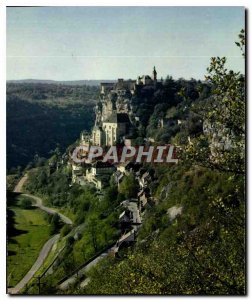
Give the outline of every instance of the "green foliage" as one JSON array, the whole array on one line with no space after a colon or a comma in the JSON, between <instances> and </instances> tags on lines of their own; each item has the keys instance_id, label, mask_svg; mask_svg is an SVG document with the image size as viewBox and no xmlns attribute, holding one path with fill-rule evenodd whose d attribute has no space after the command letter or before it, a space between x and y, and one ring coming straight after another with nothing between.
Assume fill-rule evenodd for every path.
<instances>
[{"instance_id":1,"label":"green foliage","mask_svg":"<svg viewBox=\"0 0 251 300\"><path fill-rule=\"evenodd\" d=\"M38 193L47 198L48 196L48 203L53 206L62 206L67 203L70 180L70 176L69 169L66 167L62 166L53 172L50 166L44 166L46 167L41 167L33 170L29 172L29 179L27 185L27 190L34 194ZM74 194L74 188L73 191Z\"/></svg>"},{"instance_id":2,"label":"green foliage","mask_svg":"<svg viewBox=\"0 0 251 300\"><path fill-rule=\"evenodd\" d=\"M29 198L23 197L22 198L19 203L19 206L24 209L30 209L32 206L32 202Z\"/></svg>"},{"instance_id":3,"label":"green foliage","mask_svg":"<svg viewBox=\"0 0 251 300\"><path fill-rule=\"evenodd\" d=\"M192 79L188 81L183 79L175 80L168 76L162 87L144 87L132 97L132 110L140 118L135 135L140 143L146 136L152 137L158 142L172 142L182 149L179 165L170 166L158 165L152 166L155 177L159 178L149 186L152 192L154 205L150 205L144 210L143 222L137 237L137 243L123 252L123 258L109 257L103 260L86 275L92 280L84 289L69 289L66 293L100 294L111 295L123 294L186 295L242 295L246 293L245 280L245 218L244 159L243 152L244 148L245 118L244 75L225 69L226 58L212 58L206 83ZM119 211L119 203L126 198L135 198L139 189L137 181L132 173L124 177L118 189L112 180L109 187L102 191L102 196L93 187L70 185L70 175L66 167L61 166L56 170L49 169L47 164L35 171L28 185L28 189L45 194L50 204L60 207L65 205L72 210L76 217L75 223L79 225L75 236L68 236L61 261L54 273L48 276L47 281L55 283L96 253L118 238L119 234L117 223ZM217 159L212 160L212 136L203 133L202 123L206 121L213 125L214 131L228 129L234 146L230 150L221 152ZM239 35L240 41L236 44L243 50L245 45L244 30ZM55 153L51 161L56 165L59 159ZM67 235L69 228L62 228L61 236ZM167 122L160 125L160 119Z\"/></svg>"},{"instance_id":4,"label":"green foliage","mask_svg":"<svg viewBox=\"0 0 251 300\"><path fill-rule=\"evenodd\" d=\"M91 282L81 293L94 294L173 294L193 295L200 294L212 295L221 294L241 294L245 293L244 270L244 230L245 226L244 219L244 191L243 178L195 167L176 166L172 169L166 169L159 184L157 192L159 202L152 208L147 210L140 233L136 249L128 254L122 261L118 259L109 259L102 262L90 272ZM182 207L182 214L171 220L168 214L168 209L174 206Z\"/></svg>"},{"instance_id":5,"label":"green foliage","mask_svg":"<svg viewBox=\"0 0 251 300\"><path fill-rule=\"evenodd\" d=\"M93 110L98 94L98 87L57 85L53 84L27 83L7 83L7 150L8 154L7 163L8 170L19 165L23 167L33 160L34 155L38 154L41 157L49 158L50 154L48 153L59 145L61 149L64 149L70 144L74 142L79 136L79 132L84 129L89 130L94 120L94 114ZM42 163L41 160L38 165Z\"/></svg>"},{"instance_id":6,"label":"green foliage","mask_svg":"<svg viewBox=\"0 0 251 300\"><path fill-rule=\"evenodd\" d=\"M175 81L169 78L168 83L164 85L163 89L157 90L155 94L157 100L152 100L153 107L151 107L151 115L149 118L148 124L146 128L146 136L153 138L157 142L166 143L170 143L174 137L178 134L183 137L187 141L189 136L193 137L202 132L202 117L194 110L199 106L205 106L204 102L211 94L211 85L207 83L202 83L201 81L197 81L193 79L189 80L180 79ZM160 93L164 93L160 98L159 97Z\"/></svg>"},{"instance_id":7,"label":"green foliage","mask_svg":"<svg viewBox=\"0 0 251 300\"><path fill-rule=\"evenodd\" d=\"M20 179L21 173L20 175L16 174L12 174L14 175L7 175L6 180L6 189L9 191L13 191L16 185Z\"/></svg>"},{"instance_id":8,"label":"green foliage","mask_svg":"<svg viewBox=\"0 0 251 300\"><path fill-rule=\"evenodd\" d=\"M7 215L8 219L7 228L7 234L8 240L7 249L8 253L7 260L7 283L8 287L14 287L26 274L30 269L36 260L43 246L50 237L50 224L45 219L46 213L37 208L31 209L25 209L20 206L20 203L25 199L24 196L18 196L14 193L8 192L7 197Z\"/></svg>"},{"instance_id":9,"label":"green foliage","mask_svg":"<svg viewBox=\"0 0 251 300\"><path fill-rule=\"evenodd\" d=\"M243 56L245 56L245 43L246 45L245 38L245 31L246 30L242 29L239 34L238 36L239 40L239 42L235 42L235 44L239 47L241 51Z\"/></svg>"},{"instance_id":10,"label":"green foliage","mask_svg":"<svg viewBox=\"0 0 251 300\"><path fill-rule=\"evenodd\" d=\"M72 247L75 241L74 237L73 236L69 236L68 238L67 236L66 242L66 246L71 247Z\"/></svg>"},{"instance_id":11,"label":"green foliage","mask_svg":"<svg viewBox=\"0 0 251 300\"><path fill-rule=\"evenodd\" d=\"M71 226L66 224L61 228L60 233L61 237L65 237L71 230Z\"/></svg>"},{"instance_id":12,"label":"green foliage","mask_svg":"<svg viewBox=\"0 0 251 300\"><path fill-rule=\"evenodd\" d=\"M132 173L127 176L125 176L119 186L119 192L125 196L125 198L134 198L137 196L138 188L138 183L133 174Z\"/></svg>"},{"instance_id":13,"label":"green foliage","mask_svg":"<svg viewBox=\"0 0 251 300\"><path fill-rule=\"evenodd\" d=\"M149 135L160 138L162 134L168 134L172 141L183 147L183 154L178 165L167 168L163 166L154 166L158 182L154 197L157 201L154 206L146 209L144 216L144 221L139 233L136 247L129 249L122 259L110 258L102 261L89 272L90 282L80 293L89 294L148 294L161 295L165 294L174 295L242 295L246 293L245 280L245 206L244 169L245 116L244 75L225 69L226 58L212 58L206 85L192 80L188 82L180 80L180 89L172 90L174 98L183 101L170 106L175 108L167 109L168 118L180 118L182 122L179 131L169 133L170 128L162 128L160 137L155 132L158 122L158 106L151 118L147 129ZM211 142L210 136L202 133L202 120L210 122L216 132L225 128L230 130L233 146L229 151L224 151L212 162ZM245 46L244 31L238 36L242 40L237 46ZM169 78L166 83L173 87L177 84ZM210 94L211 89L214 95L207 99Z\"/></svg>"},{"instance_id":14,"label":"green foliage","mask_svg":"<svg viewBox=\"0 0 251 300\"><path fill-rule=\"evenodd\" d=\"M205 77L213 85L213 95L204 110L204 121L211 128L211 132L206 133L202 135L186 147L185 152L187 159L195 161L200 164L212 168L227 172L231 171L242 175L245 171L245 77L238 72L230 71L225 68L226 58L213 57L209 68L208 69L209 75ZM228 136L231 141L230 147L226 147L224 141L220 141L222 136L224 137ZM218 135L219 143L216 143L213 139L214 135Z\"/></svg>"},{"instance_id":15,"label":"green foliage","mask_svg":"<svg viewBox=\"0 0 251 300\"><path fill-rule=\"evenodd\" d=\"M51 220L51 229L50 227L51 231L51 234L54 234L58 232L61 226L60 218L58 214L53 214L53 216Z\"/></svg>"},{"instance_id":16,"label":"green foliage","mask_svg":"<svg viewBox=\"0 0 251 300\"><path fill-rule=\"evenodd\" d=\"M69 209L75 217L74 222L77 227L73 237L70 226L64 225L60 231L61 238L66 237L66 246L64 250L60 255L60 259L57 267L54 273L46 279L50 281L52 285L55 284L67 274L75 269L99 251L117 240L119 232L117 225L119 212L117 209L120 200L117 188L112 181L110 186L103 190L101 196L94 187L87 186L71 185L71 178L67 168L63 165L56 170L49 172L47 165L38 169L31 171L27 185L27 189L32 193L41 195L43 199L47 199L47 205L52 205L62 209ZM51 216L46 218L51 224L51 230L53 234L58 232L61 226L60 220L56 216L58 215Z\"/></svg>"}]
</instances>

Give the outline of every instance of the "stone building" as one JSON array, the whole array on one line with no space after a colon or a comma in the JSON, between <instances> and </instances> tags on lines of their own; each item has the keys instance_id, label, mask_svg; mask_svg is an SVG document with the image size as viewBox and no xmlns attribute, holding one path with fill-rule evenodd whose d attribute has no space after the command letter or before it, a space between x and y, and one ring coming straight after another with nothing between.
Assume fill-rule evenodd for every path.
<instances>
[{"instance_id":1,"label":"stone building","mask_svg":"<svg viewBox=\"0 0 251 300\"><path fill-rule=\"evenodd\" d=\"M90 145L90 141L91 139L90 134L84 131L82 133L81 131L80 138L80 145L83 146L88 146Z\"/></svg>"},{"instance_id":2,"label":"stone building","mask_svg":"<svg viewBox=\"0 0 251 300\"><path fill-rule=\"evenodd\" d=\"M94 184L97 189L101 190L103 186L108 185L110 177L113 173L115 171L115 167L111 164L107 163L104 163L100 161L97 161L92 164L91 168L86 170L86 174L85 178L87 182Z\"/></svg>"},{"instance_id":3,"label":"stone building","mask_svg":"<svg viewBox=\"0 0 251 300\"><path fill-rule=\"evenodd\" d=\"M121 142L121 138L127 134L129 129L130 123L130 121L127 113L114 113L108 117L103 123L103 128L105 135L105 145L108 146L116 145L116 143Z\"/></svg>"},{"instance_id":4,"label":"stone building","mask_svg":"<svg viewBox=\"0 0 251 300\"><path fill-rule=\"evenodd\" d=\"M100 90L101 95L103 95L107 93L111 90L113 89L114 85L114 83L113 82L105 83L106 82L100 84L100 86L101 92Z\"/></svg>"},{"instance_id":5,"label":"stone building","mask_svg":"<svg viewBox=\"0 0 251 300\"><path fill-rule=\"evenodd\" d=\"M101 126L94 126L93 130L92 131L92 144L96 146L102 146L105 142L105 134Z\"/></svg>"},{"instance_id":6,"label":"stone building","mask_svg":"<svg viewBox=\"0 0 251 300\"><path fill-rule=\"evenodd\" d=\"M95 125L92 131L92 144L99 146L108 146L115 145L123 140L129 132L130 128L132 125L129 116L132 117L131 104L131 98L135 92L145 86L155 86L157 83L157 72L154 66L152 77L148 75L139 76L137 80L125 80L121 78L116 82L104 82L100 84L100 100L95 109L96 118Z\"/></svg>"},{"instance_id":7,"label":"stone building","mask_svg":"<svg viewBox=\"0 0 251 300\"><path fill-rule=\"evenodd\" d=\"M135 129L131 121L132 120L140 120L133 113L132 99L134 94L138 92L145 87L156 88L158 84L163 84L157 81L157 73L154 66L152 77L148 75L144 75L135 80L130 79L126 80L121 78L116 81L118 82L102 82L100 85L100 92L99 101L95 107L95 116L96 114L95 124L90 135L84 132L80 135L80 145L85 146L89 146L93 145L98 146L112 146L123 143L128 146L134 144L134 135ZM114 171L111 166L102 166L98 163L90 167L85 165L71 163L72 165L72 176L73 182L78 182L79 184L92 183L100 190L102 186L106 182ZM117 181L119 182L123 176L121 177L124 173L118 171ZM86 151L83 150L79 155L83 157L87 155Z\"/></svg>"}]
</instances>

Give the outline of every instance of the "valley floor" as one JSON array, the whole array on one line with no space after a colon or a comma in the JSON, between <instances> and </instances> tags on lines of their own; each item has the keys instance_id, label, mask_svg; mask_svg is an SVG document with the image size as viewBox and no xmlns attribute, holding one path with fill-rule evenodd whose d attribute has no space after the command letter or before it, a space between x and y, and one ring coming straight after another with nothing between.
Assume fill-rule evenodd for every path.
<instances>
[{"instance_id":1,"label":"valley floor","mask_svg":"<svg viewBox=\"0 0 251 300\"><path fill-rule=\"evenodd\" d=\"M49 239L50 235L50 226L44 217L46 213L37 208L29 209L23 209L16 206L11 206L10 209L14 214L15 230L16 234L8 239L8 256L7 260L8 266L8 279L7 277L8 286L11 287L15 286L25 275L30 269L38 256L39 253L45 242Z\"/></svg>"}]
</instances>

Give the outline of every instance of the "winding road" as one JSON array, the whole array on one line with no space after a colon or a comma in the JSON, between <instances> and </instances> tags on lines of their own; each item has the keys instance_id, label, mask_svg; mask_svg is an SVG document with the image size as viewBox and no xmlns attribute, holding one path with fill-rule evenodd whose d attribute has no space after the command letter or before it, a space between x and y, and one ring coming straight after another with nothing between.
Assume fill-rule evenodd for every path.
<instances>
[{"instance_id":1,"label":"winding road","mask_svg":"<svg viewBox=\"0 0 251 300\"><path fill-rule=\"evenodd\" d=\"M35 200L36 203L33 205L45 211L50 214L54 214L57 213L61 219L65 224L71 225L73 224L72 220L62 214L51 208L47 207L43 205L43 201L40 197L36 196L30 194L22 193L22 190L24 184L27 180L28 178L28 174L25 174L20 180L14 189L14 192L19 193L21 193L25 196Z\"/></svg>"},{"instance_id":2,"label":"winding road","mask_svg":"<svg viewBox=\"0 0 251 300\"><path fill-rule=\"evenodd\" d=\"M142 222L139 210L137 204L137 199L136 201L135 199L130 201L126 200L122 202L122 206L126 208L132 212L133 216L133 226L132 224L133 230L132 230L126 234L125 234L117 241L116 245L114 245L108 249L103 252L94 259L80 269L64 281L58 286L60 290L65 290L74 285L80 277L84 275L90 268L94 266L102 259L106 257L111 254L114 255L114 253L118 251L119 246L117 244L121 243L126 240L127 241L131 241L135 240L135 232L137 232ZM90 279L90 278L86 277L85 280L80 283L80 287L83 288L89 283Z\"/></svg>"},{"instance_id":3,"label":"winding road","mask_svg":"<svg viewBox=\"0 0 251 300\"><path fill-rule=\"evenodd\" d=\"M9 294L18 294L21 289L28 283L42 265L47 256L50 251L52 247L58 240L60 235L58 234L55 235L45 243L37 259L31 268L28 272L18 284L13 288L9 288L8 291Z\"/></svg>"},{"instance_id":4,"label":"winding road","mask_svg":"<svg viewBox=\"0 0 251 300\"><path fill-rule=\"evenodd\" d=\"M38 270L41 267L49 253L52 247L58 240L60 235L56 234L46 242L41 250L37 259L31 268L28 272L23 278L15 287L11 288L8 289L8 293L11 294L18 294L25 286L31 279ZM28 194L22 194L25 196L31 198L37 202L33 205L45 211L50 214L54 214L57 213L60 217L62 221L66 224L72 225L73 224L72 220L60 213L59 213L51 208L49 208L43 205L42 199L39 197ZM27 180L28 178L28 174L25 174L20 180L14 189L14 192L18 193L22 193L22 189L24 184Z\"/></svg>"},{"instance_id":5,"label":"winding road","mask_svg":"<svg viewBox=\"0 0 251 300\"><path fill-rule=\"evenodd\" d=\"M44 206L42 202L42 199L39 197L24 193L23 195L27 197L31 198L36 201L36 204L33 205L50 214L54 214L57 213L61 219L65 224L71 225L73 224L72 220L67 217L64 215L51 208Z\"/></svg>"},{"instance_id":6,"label":"winding road","mask_svg":"<svg viewBox=\"0 0 251 300\"><path fill-rule=\"evenodd\" d=\"M114 251L115 247L116 246L112 246L112 247L108 249L102 253L97 257L90 262L85 266L79 270L73 275L69 277L69 278L59 285L59 289L64 290L65 290L75 283L78 279L80 277L88 271L94 266L102 259L106 257ZM90 280L91 279L87 278L85 280L80 283L82 284L80 284L82 288L86 285L87 285Z\"/></svg>"}]
</instances>

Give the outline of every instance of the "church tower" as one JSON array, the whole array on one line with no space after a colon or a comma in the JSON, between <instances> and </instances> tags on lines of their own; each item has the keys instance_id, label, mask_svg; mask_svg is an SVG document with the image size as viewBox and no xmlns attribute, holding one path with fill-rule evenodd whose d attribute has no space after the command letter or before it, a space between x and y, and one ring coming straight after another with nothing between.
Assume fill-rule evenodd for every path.
<instances>
[{"instance_id":1,"label":"church tower","mask_svg":"<svg viewBox=\"0 0 251 300\"><path fill-rule=\"evenodd\" d=\"M155 68L155 67L154 65L153 74L153 79L156 83L157 79L157 72Z\"/></svg>"}]
</instances>

